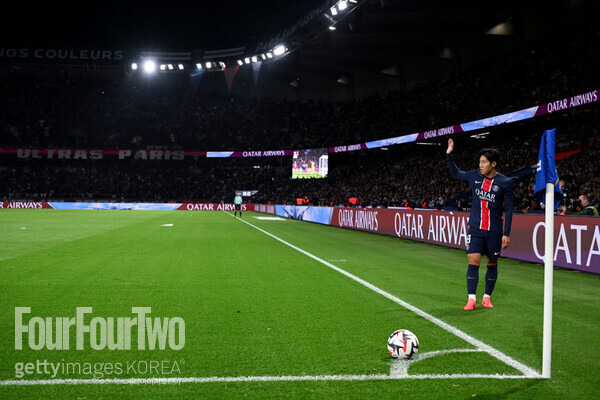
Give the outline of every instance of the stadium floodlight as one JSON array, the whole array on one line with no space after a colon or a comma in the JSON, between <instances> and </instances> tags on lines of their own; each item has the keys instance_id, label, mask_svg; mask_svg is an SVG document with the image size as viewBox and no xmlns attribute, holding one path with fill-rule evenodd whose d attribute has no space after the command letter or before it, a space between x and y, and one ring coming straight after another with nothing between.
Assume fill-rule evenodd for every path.
<instances>
[{"instance_id":1,"label":"stadium floodlight","mask_svg":"<svg viewBox=\"0 0 600 400\"><path fill-rule=\"evenodd\" d=\"M131 65L131 69L133 70L137 70L138 68L138 64L136 63L132 63Z\"/></svg>"},{"instance_id":2,"label":"stadium floodlight","mask_svg":"<svg viewBox=\"0 0 600 400\"><path fill-rule=\"evenodd\" d=\"M255 56L254 56L250 59L252 59L252 63L253 61L254 63L258 61L257 57Z\"/></svg>"},{"instance_id":3,"label":"stadium floodlight","mask_svg":"<svg viewBox=\"0 0 600 400\"><path fill-rule=\"evenodd\" d=\"M178 69L180 70L184 70L184 68L185 68L183 64L179 63L178 65Z\"/></svg>"},{"instance_id":4,"label":"stadium floodlight","mask_svg":"<svg viewBox=\"0 0 600 400\"><path fill-rule=\"evenodd\" d=\"M333 16L337 15L337 13L338 13L336 8L334 7L333 6L330 10L330 11Z\"/></svg>"},{"instance_id":5,"label":"stadium floodlight","mask_svg":"<svg viewBox=\"0 0 600 400\"><path fill-rule=\"evenodd\" d=\"M224 62L219 62L219 64L223 70L226 66L226 64Z\"/></svg>"},{"instance_id":6,"label":"stadium floodlight","mask_svg":"<svg viewBox=\"0 0 600 400\"><path fill-rule=\"evenodd\" d=\"M267 56L263 53L262 55L261 53L261 58L264 60L266 60Z\"/></svg>"},{"instance_id":7,"label":"stadium floodlight","mask_svg":"<svg viewBox=\"0 0 600 400\"><path fill-rule=\"evenodd\" d=\"M238 65L240 65L240 66L244 64L242 60L237 60Z\"/></svg>"},{"instance_id":8,"label":"stadium floodlight","mask_svg":"<svg viewBox=\"0 0 600 400\"><path fill-rule=\"evenodd\" d=\"M247 56L244 60L246 64L249 64L250 62L250 58L248 57Z\"/></svg>"},{"instance_id":9,"label":"stadium floodlight","mask_svg":"<svg viewBox=\"0 0 600 400\"><path fill-rule=\"evenodd\" d=\"M328 16L330 15L326 13L322 15L332 24L335 24L335 19L330 16Z\"/></svg>"},{"instance_id":10,"label":"stadium floodlight","mask_svg":"<svg viewBox=\"0 0 600 400\"><path fill-rule=\"evenodd\" d=\"M338 9L341 11L346 10L348 6L347 1L343 0L338 3Z\"/></svg>"},{"instance_id":11,"label":"stadium floodlight","mask_svg":"<svg viewBox=\"0 0 600 400\"><path fill-rule=\"evenodd\" d=\"M274 55L270 52L267 52L266 55L268 58L272 58L273 56Z\"/></svg>"},{"instance_id":12,"label":"stadium floodlight","mask_svg":"<svg viewBox=\"0 0 600 400\"><path fill-rule=\"evenodd\" d=\"M170 70L173 70L174 66L173 68L173 64L167 64L167 68Z\"/></svg>"},{"instance_id":13,"label":"stadium floodlight","mask_svg":"<svg viewBox=\"0 0 600 400\"><path fill-rule=\"evenodd\" d=\"M329 28L328 29L332 31L336 30L335 26L329 26Z\"/></svg>"},{"instance_id":14,"label":"stadium floodlight","mask_svg":"<svg viewBox=\"0 0 600 400\"><path fill-rule=\"evenodd\" d=\"M196 63L196 68L198 69L202 69L202 64L200 63Z\"/></svg>"},{"instance_id":15,"label":"stadium floodlight","mask_svg":"<svg viewBox=\"0 0 600 400\"><path fill-rule=\"evenodd\" d=\"M161 64L159 67L160 70L163 71L166 69L166 65L165 64Z\"/></svg>"},{"instance_id":16,"label":"stadium floodlight","mask_svg":"<svg viewBox=\"0 0 600 400\"><path fill-rule=\"evenodd\" d=\"M212 67L212 63L210 62L206 62L206 68L210 69Z\"/></svg>"},{"instance_id":17,"label":"stadium floodlight","mask_svg":"<svg viewBox=\"0 0 600 400\"><path fill-rule=\"evenodd\" d=\"M277 56L281 55L285 53L286 49L284 45L279 45L275 47L273 51L273 54Z\"/></svg>"},{"instance_id":18,"label":"stadium floodlight","mask_svg":"<svg viewBox=\"0 0 600 400\"><path fill-rule=\"evenodd\" d=\"M148 73L150 73L154 72L156 68L156 63L153 61L149 60L144 62L144 71Z\"/></svg>"},{"instance_id":19,"label":"stadium floodlight","mask_svg":"<svg viewBox=\"0 0 600 400\"><path fill-rule=\"evenodd\" d=\"M349 0L350 3L356 4L357 2L357 0Z\"/></svg>"}]
</instances>

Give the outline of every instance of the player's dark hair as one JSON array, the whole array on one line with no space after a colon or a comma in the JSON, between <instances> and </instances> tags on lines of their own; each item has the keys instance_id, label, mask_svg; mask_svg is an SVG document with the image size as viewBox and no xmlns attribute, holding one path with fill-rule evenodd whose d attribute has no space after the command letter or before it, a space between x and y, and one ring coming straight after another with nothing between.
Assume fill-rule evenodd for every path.
<instances>
[{"instance_id":1,"label":"player's dark hair","mask_svg":"<svg viewBox=\"0 0 600 400\"><path fill-rule=\"evenodd\" d=\"M479 157L484 156L488 159L490 163L496 162L498 166L500 159L500 153L497 149L493 148L484 148L479 151Z\"/></svg>"}]
</instances>

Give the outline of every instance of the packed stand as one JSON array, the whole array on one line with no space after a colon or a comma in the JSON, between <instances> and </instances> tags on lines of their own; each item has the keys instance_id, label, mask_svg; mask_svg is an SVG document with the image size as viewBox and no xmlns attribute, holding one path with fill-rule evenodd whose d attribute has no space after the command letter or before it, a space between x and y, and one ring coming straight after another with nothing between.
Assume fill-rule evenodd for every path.
<instances>
[{"instance_id":1,"label":"packed stand","mask_svg":"<svg viewBox=\"0 0 600 400\"><path fill-rule=\"evenodd\" d=\"M443 127L508 112L598 89L600 76L594 60L600 59L600 38L596 30L569 36L551 36L521 53L490 62L440 82L432 82L407 92L392 92L360 100L340 103L242 98L201 94L187 80L174 76L161 84L144 82L123 74L117 76L77 75L57 71L39 76L26 74L0 77L0 147L104 148L111 149L161 148L212 151L314 148L358 143ZM465 185L450 178L444 159L445 143L444 138L428 141L430 145L409 144L390 147L389 151L372 150L330 155L330 171L327 179L291 180L291 162L288 158L253 160L120 161L108 160L65 161L49 160L14 160L4 153L5 162L0 167L0 195L5 199L104 199L118 201L217 201L237 189L259 190L252 202L295 203L297 198L306 198L310 204L348 205L348 198L357 198L359 206L386 207L469 207ZM542 130L557 127L557 151L580 150L557 164L559 175L564 181L568 212L576 212L578 196L586 193L596 202L600 193L598 111L597 104L577 110L532 121L491 128L486 140L474 140L468 134L456 135L457 147L455 158L461 169L475 169L477 151L482 147L498 147L503 157L498 170L507 175L535 166ZM515 210L534 213L542 208L533 196L534 175L531 171L515 179Z\"/></svg>"}]
</instances>

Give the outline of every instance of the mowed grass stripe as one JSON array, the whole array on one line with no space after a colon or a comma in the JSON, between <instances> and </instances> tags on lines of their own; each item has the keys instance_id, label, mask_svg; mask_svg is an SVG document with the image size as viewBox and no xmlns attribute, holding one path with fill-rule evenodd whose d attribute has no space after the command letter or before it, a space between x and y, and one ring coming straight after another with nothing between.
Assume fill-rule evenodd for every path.
<instances>
[{"instance_id":1,"label":"mowed grass stripe","mask_svg":"<svg viewBox=\"0 0 600 400\"><path fill-rule=\"evenodd\" d=\"M124 226L159 217L164 211L156 211L152 213L123 210L57 210L41 209L37 210L3 209L0 212L0 231L2 235L3 244L0 256L0 261L70 241L117 229Z\"/></svg>"}]
</instances>

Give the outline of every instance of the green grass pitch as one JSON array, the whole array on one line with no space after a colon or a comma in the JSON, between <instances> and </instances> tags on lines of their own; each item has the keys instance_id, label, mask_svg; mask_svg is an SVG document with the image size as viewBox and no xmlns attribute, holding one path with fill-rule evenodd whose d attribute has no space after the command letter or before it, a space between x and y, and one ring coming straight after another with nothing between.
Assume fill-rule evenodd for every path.
<instances>
[{"instance_id":1,"label":"green grass pitch","mask_svg":"<svg viewBox=\"0 0 600 400\"><path fill-rule=\"evenodd\" d=\"M318 171L309 171L305 172L301 172L293 173L292 179L301 179L322 178L326 178Z\"/></svg>"},{"instance_id":2,"label":"green grass pitch","mask_svg":"<svg viewBox=\"0 0 600 400\"><path fill-rule=\"evenodd\" d=\"M258 219L267 215L244 211L241 221L226 212L55 210L0 210L1 251L0 256L0 399L127 398L239 398L450 399L485 398L552 399L593 399L600 388L600 277L570 270L554 270L552 379L525 376L518 365L542 372L543 266L501 259L493 309L464 310L466 257L463 251L287 219ZM76 333L70 330L70 350L31 349L25 333L23 350L15 350L15 307L32 307L24 322L34 318L75 317L77 307L93 307L87 318L135 317L131 307L151 307L151 318L181 318L185 323L185 345L180 349L137 349L137 330L133 328L131 350L92 349L90 334L84 335L84 350L75 349ZM420 352L411 363L393 361L386 350L387 336L400 327L413 331L420 340ZM79 373L48 373L40 363L81 366ZM506 357L497 357L455 333L459 332ZM33 372L16 377L18 365L35 364ZM482 266L478 297L482 297L484 270ZM396 298L415 309L408 309L389 297ZM84 370L87 364L101 373ZM18 385L34 379L36 385Z\"/></svg>"}]
</instances>

